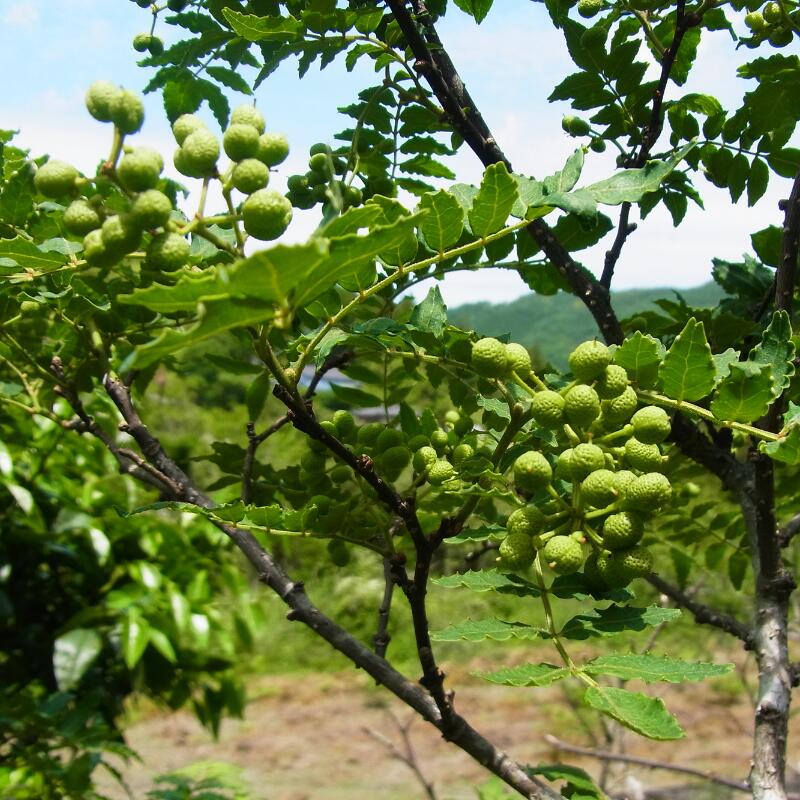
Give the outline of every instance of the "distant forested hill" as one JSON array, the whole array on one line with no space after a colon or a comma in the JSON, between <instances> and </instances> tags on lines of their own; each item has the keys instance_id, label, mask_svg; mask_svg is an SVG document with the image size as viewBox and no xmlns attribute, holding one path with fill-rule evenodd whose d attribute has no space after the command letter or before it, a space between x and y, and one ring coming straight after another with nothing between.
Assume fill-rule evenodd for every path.
<instances>
[{"instance_id":1,"label":"distant forested hill","mask_svg":"<svg viewBox=\"0 0 800 800\"><path fill-rule=\"evenodd\" d=\"M513 340L535 350L555 365L563 366L571 349L579 342L597 336L597 329L589 313L581 301L570 295L560 293L553 296L530 294L508 303L495 304L484 302L463 305L448 310L448 318L454 324L487 335L510 334ZM626 290L613 293L614 308L621 319L652 306L653 301L664 298L675 299L675 292L664 288ZM702 286L679 291L688 305L699 307L715 307L722 296L722 290L715 284L710 282Z\"/></svg>"}]
</instances>

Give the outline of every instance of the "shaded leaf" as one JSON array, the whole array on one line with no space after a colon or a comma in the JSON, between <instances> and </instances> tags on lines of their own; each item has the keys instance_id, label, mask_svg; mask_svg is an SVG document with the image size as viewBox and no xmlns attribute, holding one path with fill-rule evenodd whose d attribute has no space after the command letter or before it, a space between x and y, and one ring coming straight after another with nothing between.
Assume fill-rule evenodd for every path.
<instances>
[{"instance_id":1,"label":"shaded leaf","mask_svg":"<svg viewBox=\"0 0 800 800\"><path fill-rule=\"evenodd\" d=\"M542 663L540 664L528 664L512 667L508 667L492 672L479 672L474 674L479 677L490 682L504 685L520 687L546 686L571 675L570 671L563 667L558 667L550 664Z\"/></svg>"},{"instance_id":2,"label":"shaded leaf","mask_svg":"<svg viewBox=\"0 0 800 800\"><path fill-rule=\"evenodd\" d=\"M458 588L463 587L478 592L494 591L505 594L511 594L522 597L537 597L541 595L537 586L529 581L512 573L504 573L492 568L453 574L448 576L432 579L432 583L447 588Z\"/></svg>"},{"instance_id":3,"label":"shaded leaf","mask_svg":"<svg viewBox=\"0 0 800 800\"><path fill-rule=\"evenodd\" d=\"M458 624L451 625L442 630L431 633L431 638L435 641L458 641L463 640L476 642L488 639L499 641L505 641L513 638L522 639L534 639L540 635L539 629L520 622L508 622L494 618L474 621L468 620Z\"/></svg>"},{"instance_id":4,"label":"shaded leaf","mask_svg":"<svg viewBox=\"0 0 800 800\"><path fill-rule=\"evenodd\" d=\"M694 401L705 397L712 389L715 383L716 371L710 347L707 340L703 323L692 317L670 347L659 370L659 379L663 392L673 399Z\"/></svg>"},{"instance_id":5,"label":"shaded leaf","mask_svg":"<svg viewBox=\"0 0 800 800\"><path fill-rule=\"evenodd\" d=\"M655 605L644 608L638 607L613 605L603 609L593 609L583 614L577 615L566 622L559 634L566 638L580 640L597 636L603 637L613 635L626 630L642 631L649 626L654 626L677 619L681 614L679 609L665 608Z\"/></svg>"},{"instance_id":6,"label":"shaded leaf","mask_svg":"<svg viewBox=\"0 0 800 800\"><path fill-rule=\"evenodd\" d=\"M76 686L102 649L102 640L97 631L90 629L74 629L56 639L54 645L53 664L54 674L60 691L68 691Z\"/></svg>"}]
</instances>

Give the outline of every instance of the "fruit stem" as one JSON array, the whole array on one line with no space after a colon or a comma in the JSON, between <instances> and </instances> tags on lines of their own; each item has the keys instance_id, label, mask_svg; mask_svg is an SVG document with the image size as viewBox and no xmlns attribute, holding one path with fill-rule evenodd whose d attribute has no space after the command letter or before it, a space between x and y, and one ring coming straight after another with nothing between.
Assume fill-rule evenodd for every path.
<instances>
[{"instance_id":1,"label":"fruit stem","mask_svg":"<svg viewBox=\"0 0 800 800\"><path fill-rule=\"evenodd\" d=\"M244 239L241 231L239 227L239 216L236 214L231 195L231 190L226 185L223 189L223 194L229 213L229 220L232 224L238 248L241 254L244 255Z\"/></svg>"},{"instance_id":2,"label":"fruit stem","mask_svg":"<svg viewBox=\"0 0 800 800\"><path fill-rule=\"evenodd\" d=\"M115 169L121 153L125 136L115 125L114 129L111 149L105 167L105 171L110 172Z\"/></svg>"},{"instance_id":3,"label":"fruit stem","mask_svg":"<svg viewBox=\"0 0 800 800\"><path fill-rule=\"evenodd\" d=\"M594 439L594 443L607 443L615 440L619 438L630 438L633 432L633 426L629 424L618 430Z\"/></svg>"},{"instance_id":4,"label":"fruit stem","mask_svg":"<svg viewBox=\"0 0 800 800\"><path fill-rule=\"evenodd\" d=\"M558 503L558 505L566 511L570 511L570 506L558 493L552 484L548 484L547 489L548 494Z\"/></svg>"},{"instance_id":5,"label":"fruit stem","mask_svg":"<svg viewBox=\"0 0 800 800\"><path fill-rule=\"evenodd\" d=\"M581 439L571 426L571 425L565 423L563 426L564 431L573 447L581 443Z\"/></svg>"}]
</instances>

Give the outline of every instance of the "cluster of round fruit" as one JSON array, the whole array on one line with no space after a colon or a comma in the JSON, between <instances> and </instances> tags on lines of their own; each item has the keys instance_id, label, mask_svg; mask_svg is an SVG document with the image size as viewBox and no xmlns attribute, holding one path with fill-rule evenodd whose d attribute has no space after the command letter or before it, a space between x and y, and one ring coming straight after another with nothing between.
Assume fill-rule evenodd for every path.
<instances>
[{"instance_id":1,"label":"cluster of round fruit","mask_svg":"<svg viewBox=\"0 0 800 800\"><path fill-rule=\"evenodd\" d=\"M128 148L122 157L113 176L126 193L128 206L124 209L107 209L102 193L80 196L81 189L92 187L91 182L81 176L75 167L63 161L50 160L38 169L34 179L37 190L46 197L62 201L72 198L64 213L63 223L67 233L83 237L83 256L90 265L101 267L111 266L139 248L145 231L153 234L147 249L147 263L158 270L173 271L186 263L190 249L186 239L170 229L170 220L173 210L172 200L157 187L164 164L160 154L148 148ZM137 95L105 81L97 81L89 89L86 96L87 109L94 118L104 122L112 122L122 134L133 133L140 129L144 116L142 101Z\"/></svg>"},{"instance_id":2,"label":"cluster of round fruit","mask_svg":"<svg viewBox=\"0 0 800 800\"><path fill-rule=\"evenodd\" d=\"M227 189L235 188L247 196L241 208L244 227L249 235L262 240L274 240L284 233L292 218L292 205L281 193L266 189L269 182L270 168L282 163L289 154L287 139L281 134L267 132L264 117L253 105L245 104L233 109L228 127L223 134L222 147L233 163L229 170L220 177ZM187 177L202 178L218 175L217 164L220 154L220 144L216 135L208 129L200 118L192 114L184 114L176 119L172 128L178 147L173 157L176 170Z\"/></svg>"},{"instance_id":3,"label":"cluster of round fruit","mask_svg":"<svg viewBox=\"0 0 800 800\"><path fill-rule=\"evenodd\" d=\"M568 358L574 380L560 391L541 387L532 397L531 412L537 425L552 432L554 444L533 449L520 455L512 465L513 481L518 495L531 502L509 515L506 536L500 546L500 557L510 569L527 569L540 549L545 562L558 574L572 574L582 569L591 584L598 587L620 587L652 570L650 553L640 545L647 516L657 513L671 498L671 484L663 472L665 461L660 445L670 435L670 416L656 405L639 408L638 397L630 385L626 369L612 362L612 353L604 344L592 340L579 345ZM471 361L476 372L486 377L503 377L509 370L508 346L491 337L474 343ZM523 381L530 378L529 361L514 370ZM588 559L584 545L590 544Z\"/></svg>"},{"instance_id":4,"label":"cluster of round fruit","mask_svg":"<svg viewBox=\"0 0 800 800\"><path fill-rule=\"evenodd\" d=\"M772 1L765 4L761 10L749 12L745 16L745 24L759 40L767 39L775 47L784 47L791 43L794 37L794 29L800 22L800 10L784 10L780 3Z\"/></svg>"},{"instance_id":5,"label":"cluster of round fruit","mask_svg":"<svg viewBox=\"0 0 800 800\"><path fill-rule=\"evenodd\" d=\"M562 129L571 136L576 137L582 137L591 134L591 126L587 121L580 117L573 115L564 115L562 118ZM604 152L606 148L605 142L601 137L593 136L590 142L591 149L596 152Z\"/></svg>"}]
</instances>

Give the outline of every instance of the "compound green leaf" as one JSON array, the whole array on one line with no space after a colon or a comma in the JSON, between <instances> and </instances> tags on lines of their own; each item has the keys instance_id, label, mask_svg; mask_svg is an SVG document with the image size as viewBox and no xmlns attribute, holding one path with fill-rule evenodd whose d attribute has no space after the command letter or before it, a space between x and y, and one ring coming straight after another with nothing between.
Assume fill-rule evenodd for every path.
<instances>
[{"instance_id":1,"label":"compound green leaf","mask_svg":"<svg viewBox=\"0 0 800 800\"><path fill-rule=\"evenodd\" d=\"M765 330L759 343L750 353L749 360L757 364L765 364L769 365L773 379L773 396L778 397L789 385L791 379L795 373L794 361L796 349L791 339L792 333L790 318L786 311L781 310L774 313L770 324Z\"/></svg>"},{"instance_id":2,"label":"compound green leaf","mask_svg":"<svg viewBox=\"0 0 800 800\"><path fill-rule=\"evenodd\" d=\"M543 192L545 195L556 194L563 194L572 190L580 177L584 162L584 152L582 148L579 148L572 153L561 170L553 175L545 178L543 182Z\"/></svg>"},{"instance_id":3,"label":"compound green leaf","mask_svg":"<svg viewBox=\"0 0 800 800\"><path fill-rule=\"evenodd\" d=\"M762 442L759 443L759 449L774 460L793 465L800 464L800 425L793 425L781 432L781 437L778 441Z\"/></svg>"},{"instance_id":4,"label":"compound green leaf","mask_svg":"<svg viewBox=\"0 0 800 800\"><path fill-rule=\"evenodd\" d=\"M732 348L729 348L722 353L718 354L713 354L716 374L715 379L717 383L723 380L729 373L729 369L731 364L738 362L740 353Z\"/></svg>"},{"instance_id":5,"label":"compound green leaf","mask_svg":"<svg viewBox=\"0 0 800 800\"><path fill-rule=\"evenodd\" d=\"M583 671L591 675L606 675L628 680L640 680L646 683L661 682L679 683L686 682L694 682L726 674L733 669L734 664L717 664L701 662L690 662L667 657L644 654L628 654L599 656L583 666Z\"/></svg>"},{"instance_id":6,"label":"compound green leaf","mask_svg":"<svg viewBox=\"0 0 800 800\"><path fill-rule=\"evenodd\" d=\"M74 629L56 639L54 646L53 662L54 674L60 691L68 691L76 686L102 649L102 640L99 634L93 629Z\"/></svg>"},{"instance_id":7,"label":"compound green leaf","mask_svg":"<svg viewBox=\"0 0 800 800\"><path fill-rule=\"evenodd\" d=\"M64 265L67 260L62 253L50 252L41 249L31 242L21 237L10 239L0 239L0 274L9 275L18 271L16 267L28 270L33 270L39 273L49 272Z\"/></svg>"},{"instance_id":8,"label":"compound green leaf","mask_svg":"<svg viewBox=\"0 0 800 800\"><path fill-rule=\"evenodd\" d=\"M758 419L766 413L775 396L771 364L758 364L751 362L731 363L728 376L722 380L709 407L716 418L723 421L751 422Z\"/></svg>"},{"instance_id":9,"label":"compound green leaf","mask_svg":"<svg viewBox=\"0 0 800 800\"><path fill-rule=\"evenodd\" d=\"M614 356L615 363L624 368L627 372L631 380L635 381L641 388L648 388L654 386L657 380L659 368L664 357L665 350L663 344L652 336L637 331L616 349Z\"/></svg>"},{"instance_id":10,"label":"compound green leaf","mask_svg":"<svg viewBox=\"0 0 800 800\"><path fill-rule=\"evenodd\" d=\"M420 330L433 334L437 338L442 338L447 322L447 308L443 300L438 286L433 286L429 291L425 299L414 308L409 322Z\"/></svg>"},{"instance_id":11,"label":"compound green leaf","mask_svg":"<svg viewBox=\"0 0 800 800\"><path fill-rule=\"evenodd\" d=\"M467 588L477 592L493 591L505 594L511 594L522 597L537 597L541 595L537 586L529 581L514 574L501 572L496 569L484 569L477 571L470 571L432 579L432 583L447 588Z\"/></svg>"},{"instance_id":12,"label":"compound green leaf","mask_svg":"<svg viewBox=\"0 0 800 800\"><path fill-rule=\"evenodd\" d=\"M517 181L508 173L505 163L499 162L486 168L481 185L469 212L470 225L474 234L478 237L484 237L496 232L504 226L518 197Z\"/></svg>"},{"instance_id":13,"label":"compound green leaf","mask_svg":"<svg viewBox=\"0 0 800 800\"><path fill-rule=\"evenodd\" d=\"M612 687L589 687L583 697L589 705L613 718L626 727L648 738L656 740L672 740L682 738L685 734L675 717L668 712L662 700L645 694Z\"/></svg>"},{"instance_id":14,"label":"compound green leaf","mask_svg":"<svg viewBox=\"0 0 800 800\"><path fill-rule=\"evenodd\" d=\"M435 641L444 641L451 642L464 640L475 642L486 640L505 641L513 638L520 639L534 639L540 635L539 629L520 622L508 622L494 618L480 620L469 620L451 626L431 634L431 638Z\"/></svg>"},{"instance_id":15,"label":"compound green leaf","mask_svg":"<svg viewBox=\"0 0 800 800\"><path fill-rule=\"evenodd\" d=\"M668 396L676 400L697 401L709 394L715 383L716 371L711 351L706 336L703 323L692 317L670 347L659 370L659 378L663 392Z\"/></svg>"},{"instance_id":16,"label":"compound green leaf","mask_svg":"<svg viewBox=\"0 0 800 800\"><path fill-rule=\"evenodd\" d=\"M561 637L579 640L595 637L611 636L626 630L642 631L647 627L671 621L679 617L681 613L679 609L665 608L655 605L644 608L638 607L612 605L604 609L593 609L586 613L575 616L566 622L560 633Z\"/></svg>"},{"instance_id":17,"label":"compound green leaf","mask_svg":"<svg viewBox=\"0 0 800 800\"><path fill-rule=\"evenodd\" d=\"M229 8L224 8L223 13L227 21L238 36L250 42L265 41L284 41L293 39L301 29L301 23L292 17L249 15L241 13Z\"/></svg>"},{"instance_id":18,"label":"compound green leaf","mask_svg":"<svg viewBox=\"0 0 800 800\"><path fill-rule=\"evenodd\" d=\"M440 253L452 246L460 239L464 226L464 209L455 196L443 190L433 193L426 193L422 198L419 204L419 209L429 211L420 224L420 231L429 248Z\"/></svg>"},{"instance_id":19,"label":"compound green leaf","mask_svg":"<svg viewBox=\"0 0 800 800\"><path fill-rule=\"evenodd\" d=\"M479 677L490 682L508 686L525 687L533 687L546 686L570 676L570 670L545 663L540 664L526 664L513 667L508 667L492 672L479 672L474 674Z\"/></svg>"}]
</instances>

